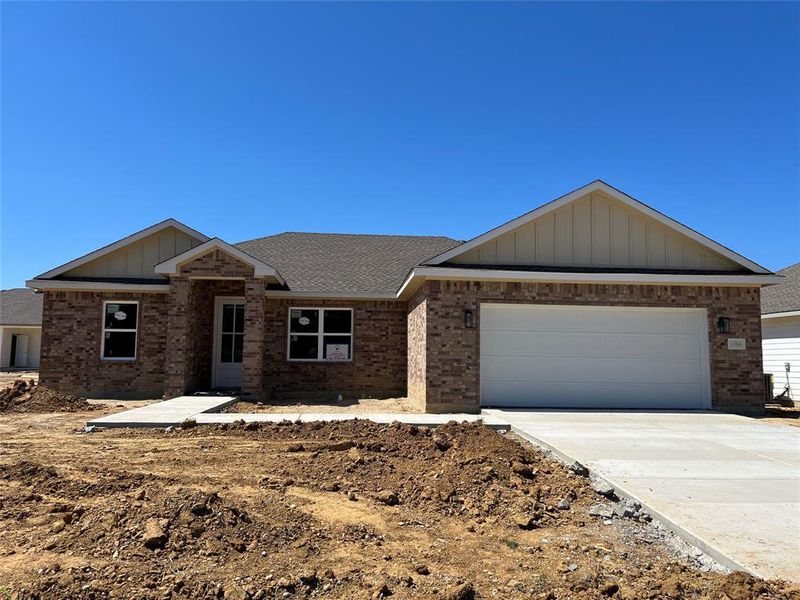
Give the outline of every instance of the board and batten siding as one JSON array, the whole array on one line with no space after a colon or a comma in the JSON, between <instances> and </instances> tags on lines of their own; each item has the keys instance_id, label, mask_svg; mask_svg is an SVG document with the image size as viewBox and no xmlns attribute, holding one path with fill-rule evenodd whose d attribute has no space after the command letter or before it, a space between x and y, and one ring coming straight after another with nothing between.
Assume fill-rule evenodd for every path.
<instances>
[{"instance_id":1,"label":"board and batten siding","mask_svg":"<svg viewBox=\"0 0 800 600\"><path fill-rule=\"evenodd\" d=\"M800 402L800 316L792 316L762 319L762 345L764 372L773 374L773 397L783 392L787 382L785 363L790 363L790 370L788 379L792 392L791 399L795 402Z\"/></svg>"},{"instance_id":2,"label":"board and batten siding","mask_svg":"<svg viewBox=\"0 0 800 600\"><path fill-rule=\"evenodd\" d=\"M161 278L154 270L154 266L201 244L201 241L173 227L168 227L160 231L64 273L64 276L152 278Z\"/></svg>"},{"instance_id":3,"label":"board and batten siding","mask_svg":"<svg viewBox=\"0 0 800 600\"><path fill-rule=\"evenodd\" d=\"M636 267L673 269L738 271L740 266L659 222L635 211L604 193L596 190L564 206L451 259L454 264L472 264L613 267Z\"/></svg>"}]
</instances>

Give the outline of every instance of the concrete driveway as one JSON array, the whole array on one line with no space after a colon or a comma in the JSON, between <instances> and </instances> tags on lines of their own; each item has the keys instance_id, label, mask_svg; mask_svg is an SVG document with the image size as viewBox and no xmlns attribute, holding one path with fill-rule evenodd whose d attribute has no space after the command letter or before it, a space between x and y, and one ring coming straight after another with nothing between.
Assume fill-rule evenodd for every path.
<instances>
[{"instance_id":1,"label":"concrete driveway","mask_svg":"<svg viewBox=\"0 0 800 600\"><path fill-rule=\"evenodd\" d=\"M569 460L577 460L613 485L623 494L639 500L652 514L677 533L727 566L743 569L763 577L800 581L800 428L760 422L754 419L734 415L694 412L673 413L665 412L598 411L490 410L482 412L508 421L515 432L554 451Z\"/></svg>"}]
</instances>

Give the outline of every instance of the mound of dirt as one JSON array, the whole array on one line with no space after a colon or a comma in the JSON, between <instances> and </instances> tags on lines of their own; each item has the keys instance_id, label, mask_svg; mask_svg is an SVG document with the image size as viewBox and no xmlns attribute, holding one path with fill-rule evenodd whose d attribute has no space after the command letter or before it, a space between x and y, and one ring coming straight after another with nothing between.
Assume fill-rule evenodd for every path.
<instances>
[{"instance_id":1,"label":"mound of dirt","mask_svg":"<svg viewBox=\"0 0 800 600\"><path fill-rule=\"evenodd\" d=\"M38 413L61 412L76 412L93 410L97 407L89 403L82 397L62 393L50 388L39 385L33 380L16 379L8 388L0 390L0 413Z\"/></svg>"},{"instance_id":2,"label":"mound of dirt","mask_svg":"<svg viewBox=\"0 0 800 600\"><path fill-rule=\"evenodd\" d=\"M19 599L190 599L261 600L291 598L464 600L497 598L547 600L660 599L750 600L756 598L795 600L799 595L780 582L767 582L742 573L703 572L645 522L591 517L590 506L607 502L580 476L527 445L478 424L450 424L434 430L399 424L381 425L366 421L246 424L171 430L108 430L81 437L48 429L37 435L10 433L10 452L0 455L0 579Z\"/></svg>"}]
</instances>

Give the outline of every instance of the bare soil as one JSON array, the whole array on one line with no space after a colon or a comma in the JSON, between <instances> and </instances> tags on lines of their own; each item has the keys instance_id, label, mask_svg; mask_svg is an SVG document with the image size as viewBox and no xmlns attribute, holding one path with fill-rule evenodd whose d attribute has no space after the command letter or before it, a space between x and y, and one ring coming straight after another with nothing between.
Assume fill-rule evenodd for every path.
<instances>
[{"instance_id":1,"label":"bare soil","mask_svg":"<svg viewBox=\"0 0 800 600\"><path fill-rule=\"evenodd\" d=\"M685 598L733 600L800 598L798 590L779 582L766 582L741 573L703 572L649 523L591 517L587 508L604 500L581 478L532 447L480 425L451 424L433 431L399 424L384 426L364 421L301 424L293 423L201 427L173 430L108 430L83 433L85 419L97 413L6 414L0 421L0 598L104 599L230 598L435 598L443 600L474 598L596 599Z\"/></svg>"},{"instance_id":2,"label":"bare soil","mask_svg":"<svg viewBox=\"0 0 800 600\"><path fill-rule=\"evenodd\" d=\"M240 401L228 408L225 412L248 413L306 413L310 412L325 413L341 413L345 412L358 414L367 413L417 413L421 412L420 408L413 402L407 398L389 398L385 399L364 398L360 399L344 399L340 401L321 402L271 401L269 403Z\"/></svg>"},{"instance_id":3,"label":"bare soil","mask_svg":"<svg viewBox=\"0 0 800 600\"><path fill-rule=\"evenodd\" d=\"M768 405L765 412L765 416L758 419L777 424L800 427L800 406L790 407L775 405Z\"/></svg>"}]
</instances>

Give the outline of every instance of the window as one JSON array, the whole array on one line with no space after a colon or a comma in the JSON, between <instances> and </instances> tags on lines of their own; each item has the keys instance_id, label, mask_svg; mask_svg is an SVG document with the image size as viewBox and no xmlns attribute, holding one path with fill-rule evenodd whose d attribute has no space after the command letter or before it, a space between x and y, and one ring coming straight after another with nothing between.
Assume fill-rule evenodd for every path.
<instances>
[{"instance_id":1,"label":"window","mask_svg":"<svg viewBox=\"0 0 800 600\"><path fill-rule=\"evenodd\" d=\"M339 362L352 360L353 314L351 309L290 308L289 315L288 359L295 361L324 361Z\"/></svg>"},{"instance_id":2,"label":"window","mask_svg":"<svg viewBox=\"0 0 800 600\"><path fill-rule=\"evenodd\" d=\"M113 302L105 301L103 307L103 328L101 348L101 357L105 360L134 360L136 356L138 315L138 302Z\"/></svg>"},{"instance_id":3,"label":"window","mask_svg":"<svg viewBox=\"0 0 800 600\"><path fill-rule=\"evenodd\" d=\"M220 335L220 362L225 363L241 363L243 355L244 325L244 321L245 305L240 303L224 303L222 306L222 319Z\"/></svg>"}]
</instances>

